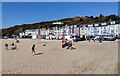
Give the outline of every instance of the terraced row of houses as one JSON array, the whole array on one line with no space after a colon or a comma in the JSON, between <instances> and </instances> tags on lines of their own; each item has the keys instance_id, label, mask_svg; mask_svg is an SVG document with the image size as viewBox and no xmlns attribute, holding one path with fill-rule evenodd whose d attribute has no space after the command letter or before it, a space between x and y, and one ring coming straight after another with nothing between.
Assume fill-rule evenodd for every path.
<instances>
[{"instance_id":1,"label":"terraced row of houses","mask_svg":"<svg viewBox=\"0 0 120 76\"><path fill-rule=\"evenodd\" d=\"M84 36L82 35L87 36L92 36L105 34L104 35L112 34L116 36L119 36L120 34L120 20L118 20L114 21L108 22L96 24L84 25L70 25L72 26L66 25L61 27L60 24L57 24L53 23L58 26L49 28L45 27L47 28L33 29L35 30L31 29L27 30L19 34L21 38L23 36L29 36L27 35L33 36L37 38L40 36L42 37L40 38L46 38L46 36L53 35L56 37L58 37L62 36L64 30L66 31L66 35L69 36L69 35L73 35ZM58 21L57 23L59 23Z\"/></svg>"}]
</instances>

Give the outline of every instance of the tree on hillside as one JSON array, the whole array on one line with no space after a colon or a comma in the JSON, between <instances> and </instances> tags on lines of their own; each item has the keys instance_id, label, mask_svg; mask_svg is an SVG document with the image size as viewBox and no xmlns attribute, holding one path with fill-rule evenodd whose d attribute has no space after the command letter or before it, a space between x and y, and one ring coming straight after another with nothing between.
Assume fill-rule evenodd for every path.
<instances>
[{"instance_id":1,"label":"tree on hillside","mask_svg":"<svg viewBox=\"0 0 120 76\"><path fill-rule=\"evenodd\" d=\"M92 16L88 17L94 19L94 17Z\"/></svg>"},{"instance_id":2,"label":"tree on hillside","mask_svg":"<svg viewBox=\"0 0 120 76\"><path fill-rule=\"evenodd\" d=\"M95 19L96 19L100 18L96 16Z\"/></svg>"},{"instance_id":3,"label":"tree on hillside","mask_svg":"<svg viewBox=\"0 0 120 76\"><path fill-rule=\"evenodd\" d=\"M82 19L81 17L79 21L81 22L84 21L83 17Z\"/></svg>"},{"instance_id":4,"label":"tree on hillside","mask_svg":"<svg viewBox=\"0 0 120 76\"><path fill-rule=\"evenodd\" d=\"M103 18L105 16L101 14L100 14L99 18Z\"/></svg>"}]
</instances>

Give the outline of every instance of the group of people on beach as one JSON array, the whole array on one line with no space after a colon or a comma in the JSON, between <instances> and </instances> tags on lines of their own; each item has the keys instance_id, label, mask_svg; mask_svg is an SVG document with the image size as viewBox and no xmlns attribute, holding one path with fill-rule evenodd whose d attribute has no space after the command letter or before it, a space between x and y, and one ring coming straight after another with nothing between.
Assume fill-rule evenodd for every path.
<instances>
[{"instance_id":1,"label":"group of people on beach","mask_svg":"<svg viewBox=\"0 0 120 76\"><path fill-rule=\"evenodd\" d=\"M77 49L73 47L72 42L74 40L68 39L70 40L65 39L65 34L66 36L65 32L66 34L66 30L63 31L62 40L62 48L68 47L66 48L68 49L72 49L70 50Z\"/></svg>"},{"instance_id":2,"label":"group of people on beach","mask_svg":"<svg viewBox=\"0 0 120 76\"><path fill-rule=\"evenodd\" d=\"M14 50L18 47L13 43L11 45L11 49ZM5 46L6 50L10 50L8 48L9 46L6 42Z\"/></svg>"},{"instance_id":3,"label":"group of people on beach","mask_svg":"<svg viewBox=\"0 0 120 76\"><path fill-rule=\"evenodd\" d=\"M72 50L76 48L73 47L72 40L67 40L66 38L63 44L62 43L62 48L68 47L67 48L67 49L71 49Z\"/></svg>"},{"instance_id":4,"label":"group of people on beach","mask_svg":"<svg viewBox=\"0 0 120 76\"><path fill-rule=\"evenodd\" d=\"M11 45L11 49L14 50L18 47L13 43ZM9 46L6 42L5 45L4 45L7 51L8 50L10 49L8 48ZM19 40L16 39L16 43L20 43Z\"/></svg>"}]
</instances>

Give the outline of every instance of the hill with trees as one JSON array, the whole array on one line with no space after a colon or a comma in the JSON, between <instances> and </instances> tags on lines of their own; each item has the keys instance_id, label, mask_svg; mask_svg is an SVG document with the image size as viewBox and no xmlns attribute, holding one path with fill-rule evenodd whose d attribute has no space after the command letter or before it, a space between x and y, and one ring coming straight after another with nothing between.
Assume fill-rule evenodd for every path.
<instances>
[{"instance_id":1,"label":"hill with trees","mask_svg":"<svg viewBox=\"0 0 120 76\"><path fill-rule=\"evenodd\" d=\"M112 21L116 20L120 20L120 17L116 15L113 15L105 16L101 14L97 17L89 16L81 16L83 17L80 16L72 18L67 18L58 20L50 21L41 22L30 24L14 25L16 26L12 27L1 29L2 31L0 31L1 32L2 32L2 36L8 36L15 35L19 35L20 32L23 32L28 29L35 29L44 28L48 28L57 26L61 27L67 24L67 25L71 26L72 25L87 24L101 23L104 22ZM62 22L64 23L60 25L56 24L51 24L54 22Z\"/></svg>"}]
</instances>

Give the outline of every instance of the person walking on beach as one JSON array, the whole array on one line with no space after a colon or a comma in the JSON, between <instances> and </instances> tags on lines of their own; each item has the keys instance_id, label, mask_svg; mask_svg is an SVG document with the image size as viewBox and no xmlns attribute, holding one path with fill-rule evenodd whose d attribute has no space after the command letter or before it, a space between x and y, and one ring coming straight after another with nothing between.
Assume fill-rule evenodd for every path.
<instances>
[{"instance_id":1,"label":"person walking on beach","mask_svg":"<svg viewBox=\"0 0 120 76\"><path fill-rule=\"evenodd\" d=\"M35 56L36 53L35 52L35 44L33 44L32 49L32 54L33 52Z\"/></svg>"},{"instance_id":2,"label":"person walking on beach","mask_svg":"<svg viewBox=\"0 0 120 76\"><path fill-rule=\"evenodd\" d=\"M5 47L7 51L8 49L8 44L6 42Z\"/></svg>"},{"instance_id":3,"label":"person walking on beach","mask_svg":"<svg viewBox=\"0 0 120 76\"><path fill-rule=\"evenodd\" d=\"M102 43L102 37L100 35L99 39L99 43Z\"/></svg>"}]
</instances>

